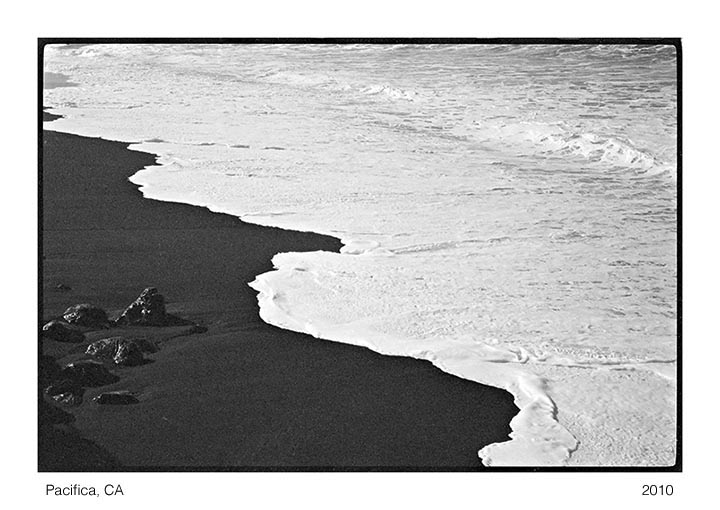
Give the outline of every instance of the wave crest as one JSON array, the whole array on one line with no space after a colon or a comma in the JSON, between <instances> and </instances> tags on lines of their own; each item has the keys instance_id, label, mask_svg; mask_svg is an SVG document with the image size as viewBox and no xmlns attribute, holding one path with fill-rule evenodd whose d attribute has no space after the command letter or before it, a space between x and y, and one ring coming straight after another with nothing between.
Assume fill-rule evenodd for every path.
<instances>
[{"instance_id":1,"label":"wave crest","mask_svg":"<svg viewBox=\"0 0 720 510\"><path fill-rule=\"evenodd\" d=\"M485 125L476 123L473 133L476 140L493 145L498 144L532 156L571 158L578 158L603 167L629 169L636 175L647 175L674 174L675 165L669 161L664 161L649 151L636 147L631 140L588 132L577 132L560 123L522 122L513 124L499 125Z\"/></svg>"}]
</instances>

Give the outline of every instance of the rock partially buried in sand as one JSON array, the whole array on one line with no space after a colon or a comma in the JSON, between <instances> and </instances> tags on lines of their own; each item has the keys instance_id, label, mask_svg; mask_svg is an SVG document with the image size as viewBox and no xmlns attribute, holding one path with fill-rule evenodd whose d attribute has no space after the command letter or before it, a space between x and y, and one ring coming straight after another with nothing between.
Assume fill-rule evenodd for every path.
<instances>
[{"instance_id":1,"label":"rock partially buried in sand","mask_svg":"<svg viewBox=\"0 0 720 510\"><path fill-rule=\"evenodd\" d=\"M66 365L61 371L61 376L82 386L89 387L97 387L116 382L120 379L111 373L102 363L90 360L85 360Z\"/></svg>"},{"instance_id":2,"label":"rock partially buried in sand","mask_svg":"<svg viewBox=\"0 0 720 510\"><path fill-rule=\"evenodd\" d=\"M117 336L98 340L88 345L85 353L94 357L108 360L112 359L117 351L119 342L125 340L123 337Z\"/></svg>"},{"instance_id":3,"label":"rock partially buried in sand","mask_svg":"<svg viewBox=\"0 0 720 510\"><path fill-rule=\"evenodd\" d=\"M180 318L166 312L164 296L158 292L156 288L152 287L145 288L138 298L125 309L122 313L115 321L115 325L157 326L198 326L191 321Z\"/></svg>"},{"instance_id":4,"label":"rock partially buried in sand","mask_svg":"<svg viewBox=\"0 0 720 510\"><path fill-rule=\"evenodd\" d=\"M49 395L57 395L63 393L74 391L82 389L81 385L77 381L70 379L62 379L54 382L45 389L45 392Z\"/></svg>"},{"instance_id":5,"label":"rock partially buried in sand","mask_svg":"<svg viewBox=\"0 0 720 510\"><path fill-rule=\"evenodd\" d=\"M55 319L49 322L43 326L42 331L43 338L59 342L65 342L76 343L83 342L85 339L83 332L64 321Z\"/></svg>"},{"instance_id":6,"label":"rock partially buried in sand","mask_svg":"<svg viewBox=\"0 0 720 510\"><path fill-rule=\"evenodd\" d=\"M69 307L63 314L63 319L68 323L80 326L92 328L105 328L109 327L109 321L106 313L103 309L87 304L80 304Z\"/></svg>"},{"instance_id":7,"label":"rock partially buried in sand","mask_svg":"<svg viewBox=\"0 0 720 510\"><path fill-rule=\"evenodd\" d=\"M132 394L126 391L120 391L116 392L111 392L103 393L93 399L98 405L127 405L139 403L139 400Z\"/></svg>"},{"instance_id":8,"label":"rock partially buried in sand","mask_svg":"<svg viewBox=\"0 0 720 510\"><path fill-rule=\"evenodd\" d=\"M132 325L163 326L167 324L168 318L165 307L165 301L164 296L157 291L155 287L149 287L142 291L139 297L125 309L116 321L117 324Z\"/></svg>"},{"instance_id":9,"label":"rock partially buried in sand","mask_svg":"<svg viewBox=\"0 0 720 510\"><path fill-rule=\"evenodd\" d=\"M83 396L84 390L81 389L80 393L69 392L56 395L52 396L53 400L61 404L68 406L77 406L82 404L83 400Z\"/></svg>"},{"instance_id":10,"label":"rock partially buried in sand","mask_svg":"<svg viewBox=\"0 0 720 510\"><path fill-rule=\"evenodd\" d=\"M69 379L63 379L48 386L45 391L47 395L51 397L55 401L62 404L71 406L80 405L83 401L84 390L77 381Z\"/></svg>"},{"instance_id":11,"label":"rock partially buried in sand","mask_svg":"<svg viewBox=\"0 0 720 510\"><path fill-rule=\"evenodd\" d=\"M145 361L142 353L152 353L157 352L157 347L151 342L145 339L129 339L119 336L99 340L88 345L86 350L86 354L105 360L113 360L116 364L126 366L133 366L143 364Z\"/></svg>"}]
</instances>

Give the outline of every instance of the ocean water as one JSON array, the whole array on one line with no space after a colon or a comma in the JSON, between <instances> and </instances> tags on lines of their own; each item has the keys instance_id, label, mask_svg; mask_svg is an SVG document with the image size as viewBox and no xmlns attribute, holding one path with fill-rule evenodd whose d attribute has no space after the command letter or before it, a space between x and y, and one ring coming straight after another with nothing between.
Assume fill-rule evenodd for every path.
<instances>
[{"instance_id":1,"label":"ocean water","mask_svg":"<svg viewBox=\"0 0 720 510\"><path fill-rule=\"evenodd\" d=\"M98 45L75 47L56 45L45 49L45 71L63 74L76 86L44 90L44 103L63 117L45 128L133 143L132 148L160 155L159 164L131 177L147 198L188 203L239 216L244 221L332 235L344 241L342 252L280 253L273 258L274 269L249 283L257 291L261 317L268 323L329 340L361 345L379 352L428 359L443 371L511 391L521 412L513 419L511 440L482 448L477 455L485 465L658 466L674 464L676 439L677 277L677 107L676 56L674 46L573 45Z\"/></svg>"}]
</instances>

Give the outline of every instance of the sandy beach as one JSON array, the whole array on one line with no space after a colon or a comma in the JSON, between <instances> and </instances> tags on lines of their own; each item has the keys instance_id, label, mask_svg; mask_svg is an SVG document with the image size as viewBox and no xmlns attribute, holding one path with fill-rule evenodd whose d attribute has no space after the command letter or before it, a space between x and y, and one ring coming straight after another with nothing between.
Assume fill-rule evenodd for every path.
<instances>
[{"instance_id":1,"label":"sandy beach","mask_svg":"<svg viewBox=\"0 0 720 510\"><path fill-rule=\"evenodd\" d=\"M340 249L337 238L245 224L234 217L187 205L145 199L127 177L156 160L153 155L127 150L127 144L46 131L43 135L41 307L42 324L79 302L103 307L112 319L147 287L155 287L166 297L168 312L202 325L208 331L192 334L177 328L148 327L91 332L82 344L43 341L40 354L54 358L60 366L84 357L85 346L94 339L133 333L160 344L145 366L113 368L120 380L112 385L87 389L82 405L62 408L70 424L52 425L46 420L51 400L41 401L39 471L167 470L375 470L482 470L476 451L488 444L508 440L509 422L517 412L510 393L450 376L424 361L379 355L367 349L325 341L272 327L259 319L256 292L246 285L257 275L272 269L270 260L278 252ZM91 397L108 390L128 390L138 395L138 405L100 406Z\"/></svg>"}]
</instances>

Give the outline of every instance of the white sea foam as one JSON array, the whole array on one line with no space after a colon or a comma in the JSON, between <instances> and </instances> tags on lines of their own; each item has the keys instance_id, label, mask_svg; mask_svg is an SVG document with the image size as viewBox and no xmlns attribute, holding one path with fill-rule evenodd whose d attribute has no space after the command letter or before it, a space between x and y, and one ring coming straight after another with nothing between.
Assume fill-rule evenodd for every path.
<instances>
[{"instance_id":1,"label":"white sea foam","mask_svg":"<svg viewBox=\"0 0 720 510\"><path fill-rule=\"evenodd\" d=\"M542 156L570 159L574 157L581 158L587 162L601 164L601 168L616 168L631 175L643 174L658 175L666 172L676 178L675 166L669 163L660 161L650 153L636 148L632 141L609 136L601 136L594 133L577 132L563 123L547 124L535 122L525 122L518 124L496 123L476 123L475 136L481 141L489 145L500 145L506 150L511 150L521 153L533 150Z\"/></svg>"},{"instance_id":2,"label":"white sea foam","mask_svg":"<svg viewBox=\"0 0 720 510\"><path fill-rule=\"evenodd\" d=\"M341 253L282 253L273 258L275 270L254 279L263 320L281 327L390 354L427 359L447 373L511 391L521 412L513 419L511 440L482 448L480 458L487 465L666 465L674 463L676 322L676 191L673 179L675 163L675 65L673 48L578 47L466 46L392 47L272 46L100 46L47 49L46 70L65 73L78 87L47 90L44 101L65 117L45 126L49 129L134 142L133 148L159 154L159 164L131 177L147 198L188 203L239 216L249 222L333 235L344 241Z\"/></svg>"}]
</instances>

